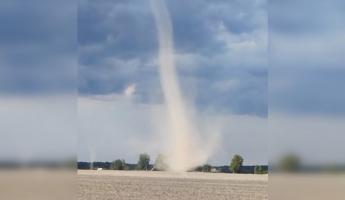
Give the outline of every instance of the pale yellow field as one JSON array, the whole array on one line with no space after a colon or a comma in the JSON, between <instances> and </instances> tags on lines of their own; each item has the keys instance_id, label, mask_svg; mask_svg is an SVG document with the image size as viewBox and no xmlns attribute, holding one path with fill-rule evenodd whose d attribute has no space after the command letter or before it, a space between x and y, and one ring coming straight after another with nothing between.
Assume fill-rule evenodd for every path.
<instances>
[{"instance_id":1,"label":"pale yellow field","mask_svg":"<svg viewBox=\"0 0 345 200\"><path fill-rule=\"evenodd\" d=\"M110 200L112 199L117 200L185 200L236 200L267 199L268 193L267 183L268 179L268 175L246 175L242 174L238 175L218 173L206 173L192 172L184 173L132 171L120 171L106 170L102 171L78 170L78 182L79 186L78 199L83 200L105 199Z\"/></svg>"}]
</instances>

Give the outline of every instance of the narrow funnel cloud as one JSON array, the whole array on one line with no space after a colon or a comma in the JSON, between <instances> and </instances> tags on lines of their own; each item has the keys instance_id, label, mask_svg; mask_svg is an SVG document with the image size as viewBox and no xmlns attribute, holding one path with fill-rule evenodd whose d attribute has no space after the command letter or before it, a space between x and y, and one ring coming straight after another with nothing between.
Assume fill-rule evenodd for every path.
<instances>
[{"instance_id":1,"label":"narrow funnel cloud","mask_svg":"<svg viewBox=\"0 0 345 200\"><path fill-rule=\"evenodd\" d=\"M158 33L159 45L159 67L161 86L164 94L167 117L167 131L163 134L169 134L165 138L169 140L167 149L165 153L167 154L167 162L171 171L186 171L206 161L209 155L208 147L200 144L200 139L198 136L196 126L191 117L191 113L193 112L193 106L190 105L187 107L185 100L182 95L176 73L176 69L174 61L173 32L172 23L166 6L164 0L151 0L151 6L154 16Z\"/></svg>"}]
</instances>

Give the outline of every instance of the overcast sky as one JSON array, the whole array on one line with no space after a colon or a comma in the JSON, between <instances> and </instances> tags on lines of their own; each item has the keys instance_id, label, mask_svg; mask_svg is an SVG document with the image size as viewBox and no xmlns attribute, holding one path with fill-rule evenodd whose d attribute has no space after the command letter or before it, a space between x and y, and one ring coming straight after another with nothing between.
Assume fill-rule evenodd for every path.
<instances>
[{"instance_id":1,"label":"overcast sky","mask_svg":"<svg viewBox=\"0 0 345 200\"><path fill-rule=\"evenodd\" d=\"M344 56L345 46L344 1L338 0L325 1L297 0L288 1L242 0L165 0L173 22L175 54L179 80L183 94L196 107L197 125L203 130L202 137L218 133L221 138L217 149L209 160L210 164L228 164L231 156L236 153L243 155L246 164L265 164L268 160L288 151L296 152L311 162L343 160L345 101L345 78ZM38 1L5 0L0 3L0 19L2 26L0 33L0 86L1 98L0 105L1 129L0 149L0 159L11 158L29 159L38 155L45 157L63 154L75 155L75 139L78 134L77 160L93 160L110 161L121 157L132 163L136 162L139 153L146 151L154 158L164 144L160 138L165 132L156 126L160 124L164 101L160 85L157 62L158 47L156 30L152 13L148 1L122 0Z\"/></svg>"},{"instance_id":2,"label":"overcast sky","mask_svg":"<svg viewBox=\"0 0 345 200\"><path fill-rule=\"evenodd\" d=\"M242 154L247 164L267 163L267 78L267 10L265 1L166 1L173 25L176 59L179 80L183 93L197 108L199 124L204 130L209 129L209 134L219 133L222 138L215 153L209 160L215 164L227 164L234 153ZM157 35L152 12L148 1L80 1L78 17L79 62L79 103L80 135L79 160L112 160L116 158L124 158L134 163L139 153L146 151L154 156L163 148L156 136L160 130L155 130L155 123L162 123L153 113L164 109L163 105L164 101L160 84L157 61L158 51Z\"/></svg>"}]
</instances>

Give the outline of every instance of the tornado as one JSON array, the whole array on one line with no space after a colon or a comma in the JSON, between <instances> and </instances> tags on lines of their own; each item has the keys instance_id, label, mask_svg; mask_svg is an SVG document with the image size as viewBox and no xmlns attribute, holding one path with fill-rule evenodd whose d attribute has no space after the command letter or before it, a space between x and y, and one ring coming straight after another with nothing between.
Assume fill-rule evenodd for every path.
<instances>
[{"instance_id":1,"label":"tornado","mask_svg":"<svg viewBox=\"0 0 345 200\"><path fill-rule=\"evenodd\" d=\"M169 139L167 153L167 163L171 171L181 172L186 171L206 161L207 157L207 153L203 149L200 144L200 139L198 135L196 125L191 117L194 109L192 105L185 103L187 102L181 91L177 75L177 71L174 60L174 52L173 29L171 18L164 0L150 0L151 7L156 25L159 45L158 58L160 81L164 97L167 120L167 129L166 133L170 135L165 138Z\"/></svg>"}]
</instances>

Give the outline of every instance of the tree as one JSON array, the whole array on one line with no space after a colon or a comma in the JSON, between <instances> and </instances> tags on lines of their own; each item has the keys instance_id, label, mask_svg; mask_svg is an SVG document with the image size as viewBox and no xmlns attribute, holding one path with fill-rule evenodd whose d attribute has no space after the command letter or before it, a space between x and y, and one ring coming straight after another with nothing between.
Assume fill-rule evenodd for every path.
<instances>
[{"instance_id":1,"label":"tree","mask_svg":"<svg viewBox=\"0 0 345 200\"><path fill-rule=\"evenodd\" d=\"M212 168L212 166L208 164L204 164L202 167L202 172L210 172Z\"/></svg>"},{"instance_id":2,"label":"tree","mask_svg":"<svg viewBox=\"0 0 345 200\"><path fill-rule=\"evenodd\" d=\"M160 171L164 171L168 169L168 166L166 162L166 157L164 155L160 154L159 154L156 159L154 165L154 169Z\"/></svg>"},{"instance_id":3,"label":"tree","mask_svg":"<svg viewBox=\"0 0 345 200\"><path fill-rule=\"evenodd\" d=\"M120 160L122 159L118 159L114 161L113 161L111 165L111 169L118 170L124 170L126 168L126 164L124 159Z\"/></svg>"},{"instance_id":4,"label":"tree","mask_svg":"<svg viewBox=\"0 0 345 200\"><path fill-rule=\"evenodd\" d=\"M243 164L243 159L240 155L236 154L232 159L230 165L230 170L234 173L239 173L241 168Z\"/></svg>"},{"instance_id":5,"label":"tree","mask_svg":"<svg viewBox=\"0 0 345 200\"><path fill-rule=\"evenodd\" d=\"M265 173L263 167L261 166L255 166L254 170L254 174L264 174Z\"/></svg>"},{"instance_id":6,"label":"tree","mask_svg":"<svg viewBox=\"0 0 345 200\"><path fill-rule=\"evenodd\" d=\"M281 160L280 161L279 166L282 171L290 172L294 172L298 170L300 167L300 161L299 157L294 154L288 154L284 156L283 156Z\"/></svg>"},{"instance_id":7,"label":"tree","mask_svg":"<svg viewBox=\"0 0 345 200\"><path fill-rule=\"evenodd\" d=\"M198 166L194 168L189 171L194 171L201 172L203 167L204 166Z\"/></svg>"},{"instance_id":8,"label":"tree","mask_svg":"<svg viewBox=\"0 0 345 200\"><path fill-rule=\"evenodd\" d=\"M148 170L150 160L150 156L148 154L144 153L139 155L139 160L137 164L137 169L140 170Z\"/></svg>"}]
</instances>

